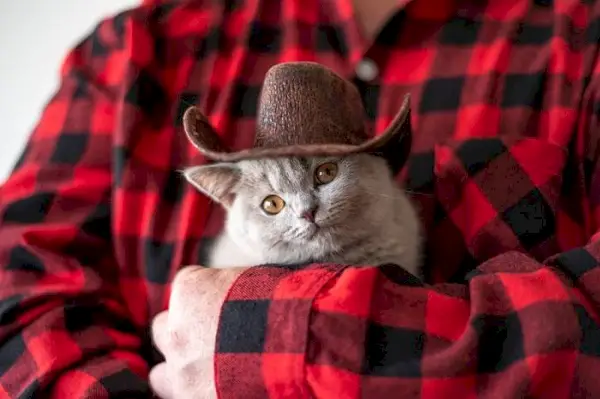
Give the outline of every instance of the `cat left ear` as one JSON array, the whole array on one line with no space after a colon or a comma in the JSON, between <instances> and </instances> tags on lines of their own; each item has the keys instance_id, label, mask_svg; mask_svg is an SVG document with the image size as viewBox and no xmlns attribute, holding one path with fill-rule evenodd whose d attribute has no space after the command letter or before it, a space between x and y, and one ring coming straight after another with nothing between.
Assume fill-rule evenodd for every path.
<instances>
[{"instance_id":1,"label":"cat left ear","mask_svg":"<svg viewBox=\"0 0 600 399\"><path fill-rule=\"evenodd\" d=\"M234 163L219 163L217 164L198 166L187 168L182 172L188 182L201 192L222 205L227 209L231 206L235 198L235 188L240 179L240 170Z\"/></svg>"}]
</instances>

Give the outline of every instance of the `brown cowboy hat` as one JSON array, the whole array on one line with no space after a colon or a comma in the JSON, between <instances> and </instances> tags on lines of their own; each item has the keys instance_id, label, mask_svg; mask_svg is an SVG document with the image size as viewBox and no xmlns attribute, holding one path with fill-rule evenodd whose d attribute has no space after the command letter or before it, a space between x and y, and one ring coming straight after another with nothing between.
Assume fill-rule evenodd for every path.
<instances>
[{"instance_id":1,"label":"brown cowboy hat","mask_svg":"<svg viewBox=\"0 0 600 399\"><path fill-rule=\"evenodd\" d=\"M410 151L412 137L411 135L409 94L405 96L399 111L382 134L370 138L365 125L365 114L359 93L355 86L323 65L312 62L289 62L278 64L270 68L266 74L259 100L254 147L233 152L223 144L215 130L206 117L198 108L193 106L187 109L183 117L183 128L190 142L207 158L214 161L229 162L252 159L294 156L340 156L361 153L370 153L386 157L395 171L403 165Z\"/></svg>"}]
</instances>

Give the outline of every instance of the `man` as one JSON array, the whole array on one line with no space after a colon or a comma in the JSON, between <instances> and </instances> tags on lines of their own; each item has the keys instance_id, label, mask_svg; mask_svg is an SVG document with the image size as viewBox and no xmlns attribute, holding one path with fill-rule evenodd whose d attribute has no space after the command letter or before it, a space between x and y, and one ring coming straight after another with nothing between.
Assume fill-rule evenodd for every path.
<instances>
[{"instance_id":1,"label":"man","mask_svg":"<svg viewBox=\"0 0 600 399\"><path fill-rule=\"evenodd\" d=\"M152 391L162 397L306 397L331 398L384 397L597 397L600 387L595 371L600 367L600 274L599 261L600 183L598 156L600 88L600 1L337 0L191 1L150 1L104 22L65 59L61 86L46 108L15 170L0 191L0 397L66 397L75 398L150 397ZM389 123L407 92L412 98L413 154L401 175L420 210L427 237L427 285L421 285L396 266L369 268L317 265L294 268L264 267L228 270L201 269L207 247L222 225L223 211L179 178L181 167L205 162L181 134L181 115L190 104L203 110L228 144L240 149L252 144L256 100L264 73L275 63L296 60L318 61L355 82L362 95L370 125L377 133ZM166 360L152 353L155 344Z\"/></svg>"}]
</instances>

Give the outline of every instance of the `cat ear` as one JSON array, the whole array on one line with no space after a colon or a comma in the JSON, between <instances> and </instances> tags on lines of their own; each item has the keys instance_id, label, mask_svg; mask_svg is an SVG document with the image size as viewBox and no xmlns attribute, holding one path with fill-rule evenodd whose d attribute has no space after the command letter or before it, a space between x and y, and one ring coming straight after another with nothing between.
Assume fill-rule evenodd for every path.
<instances>
[{"instance_id":1,"label":"cat ear","mask_svg":"<svg viewBox=\"0 0 600 399\"><path fill-rule=\"evenodd\" d=\"M198 190L220 204L227 208L231 206L235 198L235 194L234 189L240 179L240 170L234 163L220 163L210 165L196 166L184 169L183 174L187 181L193 185Z\"/></svg>"}]
</instances>

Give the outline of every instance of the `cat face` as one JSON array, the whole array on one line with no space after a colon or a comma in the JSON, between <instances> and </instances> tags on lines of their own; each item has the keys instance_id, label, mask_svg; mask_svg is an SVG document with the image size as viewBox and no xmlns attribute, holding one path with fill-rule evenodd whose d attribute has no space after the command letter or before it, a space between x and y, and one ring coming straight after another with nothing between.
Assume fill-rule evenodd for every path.
<instances>
[{"instance_id":1,"label":"cat face","mask_svg":"<svg viewBox=\"0 0 600 399\"><path fill-rule=\"evenodd\" d=\"M284 158L243 161L233 164L223 163L214 165L191 168L185 172L185 177L201 191L224 206L227 211L227 230L235 241L253 250L262 252L265 259L275 259L281 263L286 256L289 262L302 262L334 252L362 234L368 234L385 216L382 207L386 193L392 193L395 183L383 159L363 154L339 158Z\"/></svg>"}]
</instances>

